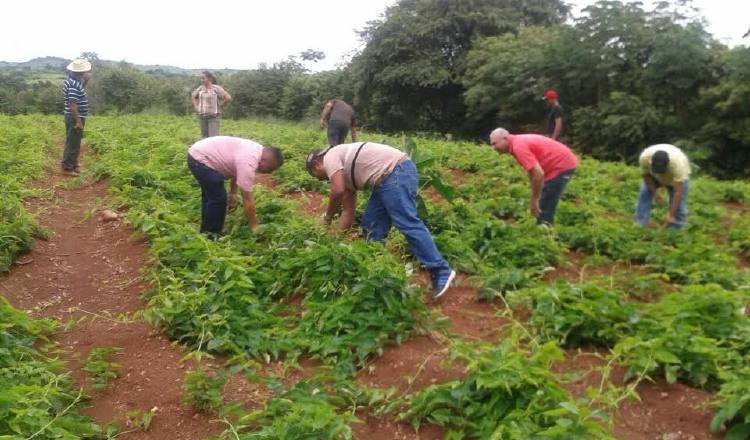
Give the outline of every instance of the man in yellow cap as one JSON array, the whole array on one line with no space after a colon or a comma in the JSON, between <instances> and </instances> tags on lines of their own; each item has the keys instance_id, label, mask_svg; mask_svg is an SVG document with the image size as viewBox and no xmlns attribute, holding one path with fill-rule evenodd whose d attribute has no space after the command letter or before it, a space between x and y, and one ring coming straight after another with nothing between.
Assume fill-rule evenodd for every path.
<instances>
[{"instance_id":1,"label":"man in yellow cap","mask_svg":"<svg viewBox=\"0 0 750 440\"><path fill-rule=\"evenodd\" d=\"M636 222L644 226L648 224L653 199L660 203L660 198L657 191L659 187L665 187L669 196L669 207L666 219L666 226L675 229L683 228L687 217L690 166L688 157L676 146L667 144L657 144L647 148L639 155L639 164L643 181L636 205Z\"/></svg>"},{"instance_id":2,"label":"man in yellow cap","mask_svg":"<svg viewBox=\"0 0 750 440\"><path fill-rule=\"evenodd\" d=\"M85 121L89 111L89 103L85 88L91 68L90 62L85 59L74 59L67 67L69 74L63 85L62 93L64 102L64 116L66 131L65 148L61 165L63 174L77 176L80 171L78 160Z\"/></svg>"}]
</instances>

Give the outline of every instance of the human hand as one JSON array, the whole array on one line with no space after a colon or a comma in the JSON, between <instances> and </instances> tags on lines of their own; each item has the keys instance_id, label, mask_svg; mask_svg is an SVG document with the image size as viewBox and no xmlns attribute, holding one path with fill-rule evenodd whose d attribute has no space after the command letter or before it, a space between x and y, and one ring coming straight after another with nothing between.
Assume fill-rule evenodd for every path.
<instances>
[{"instance_id":1,"label":"human hand","mask_svg":"<svg viewBox=\"0 0 750 440\"><path fill-rule=\"evenodd\" d=\"M535 218L540 216L542 212L539 205L539 200L532 200L531 203L530 210L532 214Z\"/></svg>"},{"instance_id":2,"label":"human hand","mask_svg":"<svg viewBox=\"0 0 750 440\"><path fill-rule=\"evenodd\" d=\"M81 121L80 120L75 122L74 128L78 130L83 130L83 125Z\"/></svg>"},{"instance_id":3,"label":"human hand","mask_svg":"<svg viewBox=\"0 0 750 440\"><path fill-rule=\"evenodd\" d=\"M228 207L229 211L233 211L237 206L238 203L236 194L230 194L228 198Z\"/></svg>"}]
</instances>

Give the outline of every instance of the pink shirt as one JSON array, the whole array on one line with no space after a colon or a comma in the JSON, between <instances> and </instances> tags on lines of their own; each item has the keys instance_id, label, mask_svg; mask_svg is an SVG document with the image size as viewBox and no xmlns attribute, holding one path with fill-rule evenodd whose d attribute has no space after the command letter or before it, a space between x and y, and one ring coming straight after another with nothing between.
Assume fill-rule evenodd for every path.
<instances>
[{"instance_id":1,"label":"pink shirt","mask_svg":"<svg viewBox=\"0 0 750 440\"><path fill-rule=\"evenodd\" d=\"M190 146L189 154L197 161L209 167L223 175L225 179L232 179L236 182L238 187L245 191L251 191L255 175L261 156L263 147L255 142L242 138L227 136L216 136L203 139Z\"/></svg>"},{"instance_id":2,"label":"pink shirt","mask_svg":"<svg viewBox=\"0 0 750 440\"><path fill-rule=\"evenodd\" d=\"M522 135L508 135L509 151L515 158L520 165L527 171L531 170L538 163L544 173L544 180L545 182L556 177L563 172L578 167L578 159L568 147L563 144L545 136L533 134L526 134Z\"/></svg>"}]
</instances>

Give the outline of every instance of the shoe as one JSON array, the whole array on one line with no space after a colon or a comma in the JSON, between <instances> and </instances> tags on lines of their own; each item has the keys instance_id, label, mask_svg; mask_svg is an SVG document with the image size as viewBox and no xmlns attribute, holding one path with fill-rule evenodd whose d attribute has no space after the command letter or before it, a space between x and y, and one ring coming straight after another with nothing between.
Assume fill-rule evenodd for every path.
<instances>
[{"instance_id":1,"label":"shoe","mask_svg":"<svg viewBox=\"0 0 750 440\"><path fill-rule=\"evenodd\" d=\"M433 277L432 300L436 300L442 296L450 287L452 283L456 276L456 272L451 269L441 271L437 272Z\"/></svg>"},{"instance_id":2,"label":"shoe","mask_svg":"<svg viewBox=\"0 0 750 440\"><path fill-rule=\"evenodd\" d=\"M62 175L71 176L78 176L81 174L75 170L62 169L61 173Z\"/></svg>"}]
</instances>

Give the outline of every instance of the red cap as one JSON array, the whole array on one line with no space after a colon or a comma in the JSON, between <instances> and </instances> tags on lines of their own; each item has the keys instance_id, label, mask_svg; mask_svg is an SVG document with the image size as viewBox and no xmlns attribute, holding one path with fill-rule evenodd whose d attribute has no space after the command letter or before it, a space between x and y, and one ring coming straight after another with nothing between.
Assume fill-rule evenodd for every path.
<instances>
[{"instance_id":1,"label":"red cap","mask_svg":"<svg viewBox=\"0 0 750 440\"><path fill-rule=\"evenodd\" d=\"M556 91L554 90L547 90L544 95L544 99L548 100L557 99L558 97L558 95Z\"/></svg>"}]
</instances>

